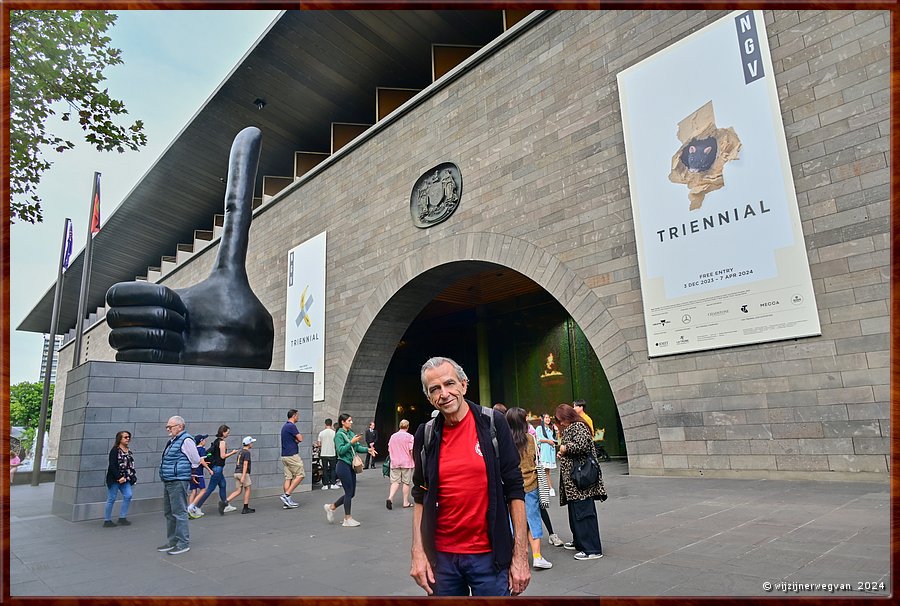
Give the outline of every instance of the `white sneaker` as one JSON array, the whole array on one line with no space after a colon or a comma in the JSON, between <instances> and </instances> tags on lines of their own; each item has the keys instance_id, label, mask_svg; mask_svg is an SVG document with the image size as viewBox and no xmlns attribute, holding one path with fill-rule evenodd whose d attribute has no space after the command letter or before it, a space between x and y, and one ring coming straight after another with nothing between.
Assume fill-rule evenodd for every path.
<instances>
[{"instance_id":1,"label":"white sneaker","mask_svg":"<svg viewBox=\"0 0 900 606\"><path fill-rule=\"evenodd\" d=\"M559 538L557 534L551 534L548 538L548 542L553 546L558 547L564 545L564 542Z\"/></svg>"},{"instance_id":2,"label":"white sneaker","mask_svg":"<svg viewBox=\"0 0 900 606\"><path fill-rule=\"evenodd\" d=\"M539 569L548 569L552 568L553 564L542 557L534 558L533 563L534 568Z\"/></svg>"},{"instance_id":3,"label":"white sneaker","mask_svg":"<svg viewBox=\"0 0 900 606\"><path fill-rule=\"evenodd\" d=\"M196 507L190 508L189 506L188 511L188 515L190 519L198 519L204 515L201 509Z\"/></svg>"},{"instance_id":4,"label":"white sneaker","mask_svg":"<svg viewBox=\"0 0 900 606\"><path fill-rule=\"evenodd\" d=\"M342 526L345 527L357 527L361 525L360 522L359 522L352 518L348 518L343 520Z\"/></svg>"},{"instance_id":5,"label":"white sneaker","mask_svg":"<svg viewBox=\"0 0 900 606\"><path fill-rule=\"evenodd\" d=\"M556 496L555 490L552 488L550 488L550 497L552 497Z\"/></svg>"},{"instance_id":6,"label":"white sneaker","mask_svg":"<svg viewBox=\"0 0 900 606\"><path fill-rule=\"evenodd\" d=\"M332 490L337 490L341 487L337 484L332 484L331 487Z\"/></svg>"},{"instance_id":7,"label":"white sneaker","mask_svg":"<svg viewBox=\"0 0 900 606\"><path fill-rule=\"evenodd\" d=\"M325 504L324 507L326 515L327 520L329 524L333 524L334 522L334 510L332 510L330 504Z\"/></svg>"},{"instance_id":8,"label":"white sneaker","mask_svg":"<svg viewBox=\"0 0 900 606\"><path fill-rule=\"evenodd\" d=\"M299 507L299 504L293 501L291 497L289 496L287 500L288 500L287 506L290 508L295 508Z\"/></svg>"},{"instance_id":9,"label":"white sneaker","mask_svg":"<svg viewBox=\"0 0 900 606\"><path fill-rule=\"evenodd\" d=\"M329 488L329 486L327 485L323 485L321 489L322 490L328 490Z\"/></svg>"},{"instance_id":10,"label":"white sneaker","mask_svg":"<svg viewBox=\"0 0 900 606\"><path fill-rule=\"evenodd\" d=\"M230 504L226 506L223 511L226 513L236 511L237 509L236 507L232 506Z\"/></svg>"},{"instance_id":11,"label":"white sneaker","mask_svg":"<svg viewBox=\"0 0 900 606\"><path fill-rule=\"evenodd\" d=\"M586 554L585 552L579 551L574 555L574 559L579 560L591 560L603 558L603 554Z\"/></svg>"}]
</instances>

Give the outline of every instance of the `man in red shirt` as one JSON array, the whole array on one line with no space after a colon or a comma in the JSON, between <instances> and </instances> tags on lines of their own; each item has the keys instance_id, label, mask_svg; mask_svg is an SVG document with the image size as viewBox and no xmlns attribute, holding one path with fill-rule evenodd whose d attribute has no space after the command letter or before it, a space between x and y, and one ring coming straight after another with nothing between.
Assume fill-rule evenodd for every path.
<instances>
[{"instance_id":1,"label":"man in red shirt","mask_svg":"<svg viewBox=\"0 0 900 606\"><path fill-rule=\"evenodd\" d=\"M528 561L523 482L519 466L519 456L505 417L498 412L483 408L465 399L468 380L462 368L453 359L436 357L429 360L422 366L421 377L426 396L440 414L433 420L430 437L426 437L427 424L420 425L415 436L413 455L415 465L412 494L415 501L410 576L430 595L518 595L524 591L531 579Z\"/></svg>"}]
</instances>

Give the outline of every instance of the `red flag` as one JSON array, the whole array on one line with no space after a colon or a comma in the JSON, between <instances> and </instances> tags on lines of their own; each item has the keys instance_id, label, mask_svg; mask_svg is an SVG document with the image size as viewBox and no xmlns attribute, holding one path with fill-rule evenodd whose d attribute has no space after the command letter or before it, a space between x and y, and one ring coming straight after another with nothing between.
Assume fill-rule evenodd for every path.
<instances>
[{"instance_id":1,"label":"red flag","mask_svg":"<svg viewBox=\"0 0 900 606\"><path fill-rule=\"evenodd\" d=\"M95 173L94 196L93 201L91 225L90 231L92 235L98 233L100 230L100 173Z\"/></svg>"}]
</instances>

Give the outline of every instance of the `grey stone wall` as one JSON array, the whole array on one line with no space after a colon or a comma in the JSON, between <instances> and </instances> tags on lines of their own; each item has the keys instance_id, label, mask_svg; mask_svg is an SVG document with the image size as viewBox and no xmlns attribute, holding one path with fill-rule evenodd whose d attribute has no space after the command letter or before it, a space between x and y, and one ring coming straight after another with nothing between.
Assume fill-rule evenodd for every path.
<instances>
[{"instance_id":1,"label":"grey stone wall","mask_svg":"<svg viewBox=\"0 0 900 606\"><path fill-rule=\"evenodd\" d=\"M274 368L283 365L287 250L323 231L328 230L325 398L315 409L316 423L346 409L364 423L373 415L383 374L403 330L432 296L476 261L508 266L536 281L564 306L586 334L611 383L624 428L632 473L854 479L887 478L889 450L888 325L890 239L889 216L889 73L890 13L886 11L764 11L823 336L648 359L616 78L617 73L725 15L722 11L559 11L548 17L324 170L255 213L248 256L251 286L276 319ZM465 183L462 204L450 220L425 231L412 226L407 205L413 183L428 168L447 160L459 165ZM205 277L215 255L215 245L164 279L177 288Z\"/></svg>"},{"instance_id":2,"label":"grey stone wall","mask_svg":"<svg viewBox=\"0 0 900 606\"><path fill-rule=\"evenodd\" d=\"M283 474L280 459L280 431L290 407L300 410L299 430L304 437L300 450L308 476L297 489L301 492L310 491L312 430L312 374L304 373L213 367L92 361L76 367L68 375L52 509L53 513L72 521L102 518L106 499L106 474L109 453L117 432L125 430L132 432L131 446L138 478L130 511L141 513L162 510L162 484L158 476L161 454L169 438L164 426L172 415L184 416L188 433L209 433L208 446L222 423L231 427L228 448L240 448L242 437L250 435L256 438L252 451L253 499L282 493ZM234 457L226 461L225 473L229 494L234 487ZM120 498L112 513L116 517L121 502ZM219 497L213 494L209 500L215 504Z\"/></svg>"}]
</instances>

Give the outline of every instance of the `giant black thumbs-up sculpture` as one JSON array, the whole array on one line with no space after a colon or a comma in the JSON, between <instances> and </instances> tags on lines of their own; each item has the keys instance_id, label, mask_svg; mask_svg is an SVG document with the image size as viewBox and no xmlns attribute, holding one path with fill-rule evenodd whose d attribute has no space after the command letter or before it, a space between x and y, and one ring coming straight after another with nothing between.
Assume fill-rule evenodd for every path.
<instances>
[{"instance_id":1,"label":"giant black thumbs-up sculpture","mask_svg":"<svg viewBox=\"0 0 900 606\"><path fill-rule=\"evenodd\" d=\"M247 127L236 136L231 149L225 198L225 220L215 263L208 279L184 289L171 289L163 285L140 282L124 282L113 285L107 292L108 312L106 318L110 328L109 343L117 351L116 360L124 361L244 367L268 369L271 364L274 338L274 327L272 317L250 288L246 270L246 258L252 212L252 199L261 143L261 133L256 127Z\"/></svg>"}]
</instances>

